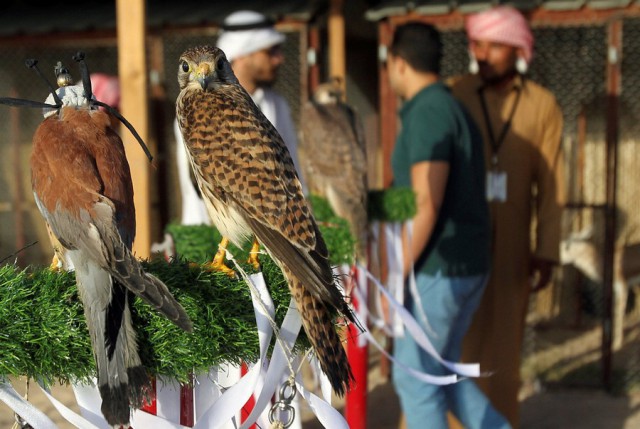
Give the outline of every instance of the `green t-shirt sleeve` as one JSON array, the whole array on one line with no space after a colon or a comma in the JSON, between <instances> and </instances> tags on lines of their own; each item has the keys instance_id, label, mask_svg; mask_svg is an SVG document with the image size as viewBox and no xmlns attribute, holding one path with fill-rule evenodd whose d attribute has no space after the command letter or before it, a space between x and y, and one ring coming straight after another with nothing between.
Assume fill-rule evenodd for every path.
<instances>
[{"instance_id":1,"label":"green t-shirt sleeve","mask_svg":"<svg viewBox=\"0 0 640 429\"><path fill-rule=\"evenodd\" d=\"M411 164L426 161L449 161L451 158L453 138L452 122L450 118L446 113L446 109L438 109L434 107L429 107L422 109L414 109L409 120L408 138L410 142L409 156Z\"/></svg>"}]
</instances>

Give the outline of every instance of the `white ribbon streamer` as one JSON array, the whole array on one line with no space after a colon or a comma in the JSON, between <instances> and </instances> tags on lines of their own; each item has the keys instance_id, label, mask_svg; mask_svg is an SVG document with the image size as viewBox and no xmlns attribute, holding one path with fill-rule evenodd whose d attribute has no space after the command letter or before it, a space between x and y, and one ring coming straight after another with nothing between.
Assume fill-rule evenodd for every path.
<instances>
[{"instance_id":1,"label":"white ribbon streamer","mask_svg":"<svg viewBox=\"0 0 640 429\"><path fill-rule=\"evenodd\" d=\"M330 403L307 391L301 383L296 382L296 386L299 393L306 401L310 408L324 427L328 429L350 429L342 414L330 405Z\"/></svg>"},{"instance_id":2,"label":"white ribbon streamer","mask_svg":"<svg viewBox=\"0 0 640 429\"><path fill-rule=\"evenodd\" d=\"M54 397L52 395L49 389L45 387L41 380L38 384L40 388L46 396L63 418L73 425L78 428L85 429L100 429L104 426L97 426L68 408L68 407Z\"/></svg>"},{"instance_id":3,"label":"white ribbon streamer","mask_svg":"<svg viewBox=\"0 0 640 429\"><path fill-rule=\"evenodd\" d=\"M266 355L273 332L269 321L275 314L275 309L273 303L266 287L262 273L258 273L250 276L246 279L251 282L253 287L250 287L258 329L260 348L260 357L256 363L239 382L231 387L207 410L196 424L197 428L219 428L234 417L237 412L248 401L255 389L261 371L266 363Z\"/></svg>"},{"instance_id":4,"label":"white ribbon streamer","mask_svg":"<svg viewBox=\"0 0 640 429\"><path fill-rule=\"evenodd\" d=\"M400 303L395 300L395 299L375 277L363 267L358 268L371 279L381 293L388 299L390 304L397 313L409 332L420 347L453 372L466 377L480 377L480 369L479 364L466 364L447 361L442 358L432 345L424 331L419 324L407 309Z\"/></svg>"},{"instance_id":5,"label":"white ribbon streamer","mask_svg":"<svg viewBox=\"0 0 640 429\"><path fill-rule=\"evenodd\" d=\"M428 383L438 385L445 385L454 383L459 381L456 375L442 376L436 376L418 371L414 369L410 368L398 361L386 351L384 347L378 343L369 330L365 330L361 336L363 338L377 348L393 362L398 364L400 368L405 370L417 378ZM358 291L354 289L354 293L358 294Z\"/></svg>"},{"instance_id":6,"label":"white ribbon streamer","mask_svg":"<svg viewBox=\"0 0 640 429\"><path fill-rule=\"evenodd\" d=\"M276 390L282 382L282 376L285 372L290 361L291 352L299 331L302 325L301 319L299 314L292 299L278 336L279 341L277 341L267 373L265 377L264 384L256 400L254 408L241 427L241 429L246 429L255 422L260 414L267 406Z\"/></svg>"},{"instance_id":7,"label":"white ribbon streamer","mask_svg":"<svg viewBox=\"0 0 640 429\"><path fill-rule=\"evenodd\" d=\"M397 360L385 350L383 346L378 343L368 330L362 334L367 337L368 341L381 351L386 356L402 370L408 373L417 379L430 384L439 385L447 385L455 383L462 380L458 375L454 374L439 376L428 374L407 366L403 363Z\"/></svg>"},{"instance_id":8,"label":"white ribbon streamer","mask_svg":"<svg viewBox=\"0 0 640 429\"><path fill-rule=\"evenodd\" d=\"M56 429L56 425L48 417L19 395L8 381L0 381L0 401L2 401L35 429Z\"/></svg>"},{"instance_id":9,"label":"white ribbon streamer","mask_svg":"<svg viewBox=\"0 0 640 429\"><path fill-rule=\"evenodd\" d=\"M386 284L389 291L399 303L404 301L404 272L403 274L404 259L402 241L402 224L398 222L385 224L384 227L388 271ZM393 308L389 308L389 316L391 325L391 329L393 336L402 336L404 333L404 327L399 317L396 313Z\"/></svg>"}]
</instances>

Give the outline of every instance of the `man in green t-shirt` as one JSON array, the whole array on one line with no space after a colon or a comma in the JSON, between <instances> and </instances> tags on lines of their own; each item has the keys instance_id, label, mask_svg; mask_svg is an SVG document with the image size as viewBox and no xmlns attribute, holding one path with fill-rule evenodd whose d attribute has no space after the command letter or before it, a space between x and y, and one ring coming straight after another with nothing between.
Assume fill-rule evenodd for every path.
<instances>
[{"instance_id":1,"label":"man in green t-shirt","mask_svg":"<svg viewBox=\"0 0 640 429\"><path fill-rule=\"evenodd\" d=\"M405 257L404 270L405 277L413 269L416 274L417 296L407 293L405 305L419 322L423 312L430 326L425 331L436 350L447 361L458 361L461 353L461 343L479 303L488 277L490 248L490 232L488 206L485 197L485 175L482 137L466 110L453 98L439 78L442 45L437 30L431 25L415 22L400 26L396 29L389 51L387 65L390 84L394 92L405 101L399 113L402 125L391 160L395 187L412 187L416 196L417 213L412 222L412 234L404 240ZM408 428L448 428L446 412L450 409L467 428L507 428L509 423L494 409L472 379L447 386L437 386L420 381L398 365L394 365L393 378L406 418ZM431 375L445 375L451 372L419 346L413 338L406 334L395 340L394 352L396 360L403 365Z\"/></svg>"}]
</instances>

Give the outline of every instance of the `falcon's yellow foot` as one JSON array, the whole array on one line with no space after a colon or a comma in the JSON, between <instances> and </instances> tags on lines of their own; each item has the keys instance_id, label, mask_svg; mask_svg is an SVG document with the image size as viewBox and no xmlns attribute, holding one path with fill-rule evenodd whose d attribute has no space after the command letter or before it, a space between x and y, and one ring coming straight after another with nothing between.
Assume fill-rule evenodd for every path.
<instances>
[{"instance_id":1,"label":"falcon's yellow foot","mask_svg":"<svg viewBox=\"0 0 640 429\"><path fill-rule=\"evenodd\" d=\"M218 250L215 255L212 262L204 264L204 266L213 271L220 271L226 274L230 277L235 277L236 274L234 270L229 267L225 264L226 253L226 249L229 242L228 238L223 238L218 246Z\"/></svg>"},{"instance_id":2,"label":"falcon's yellow foot","mask_svg":"<svg viewBox=\"0 0 640 429\"><path fill-rule=\"evenodd\" d=\"M258 241L254 239L251 249L249 253L249 257L247 261L250 265L251 263L255 269L258 270L260 269L260 264L258 256L260 248L259 242Z\"/></svg>"},{"instance_id":3,"label":"falcon's yellow foot","mask_svg":"<svg viewBox=\"0 0 640 429\"><path fill-rule=\"evenodd\" d=\"M50 270L56 272L60 271L61 266L57 253L54 253L54 255L52 259L52 261L49 267Z\"/></svg>"}]
</instances>

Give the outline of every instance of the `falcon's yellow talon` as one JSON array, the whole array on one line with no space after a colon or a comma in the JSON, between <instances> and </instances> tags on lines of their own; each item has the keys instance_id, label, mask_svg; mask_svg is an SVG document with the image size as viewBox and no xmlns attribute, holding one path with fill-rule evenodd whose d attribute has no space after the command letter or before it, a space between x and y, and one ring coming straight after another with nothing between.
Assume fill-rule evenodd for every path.
<instances>
[{"instance_id":1,"label":"falcon's yellow talon","mask_svg":"<svg viewBox=\"0 0 640 429\"><path fill-rule=\"evenodd\" d=\"M260 268L260 264L258 255L259 253L260 246L257 240L254 240L251 249L249 253L249 257L247 261L250 264L257 270L261 269Z\"/></svg>"},{"instance_id":2,"label":"falcon's yellow talon","mask_svg":"<svg viewBox=\"0 0 640 429\"><path fill-rule=\"evenodd\" d=\"M218 246L218 250L215 255L212 261L209 263L202 264L208 269L214 271L218 271L222 272L226 274L230 277L235 277L236 274L234 270L225 264L226 250L229 241L227 238L223 238Z\"/></svg>"},{"instance_id":3,"label":"falcon's yellow talon","mask_svg":"<svg viewBox=\"0 0 640 429\"><path fill-rule=\"evenodd\" d=\"M217 253L212 262L206 264L211 270L218 271L222 272L226 274L230 277L235 277L236 274L234 270L226 265L224 261L225 257L226 250L222 250Z\"/></svg>"},{"instance_id":4,"label":"falcon's yellow talon","mask_svg":"<svg viewBox=\"0 0 640 429\"><path fill-rule=\"evenodd\" d=\"M52 261L49 267L50 270L56 272L60 271L60 262L58 257L56 253L54 253L54 255L52 259Z\"/></svg>"}]
</instances>

